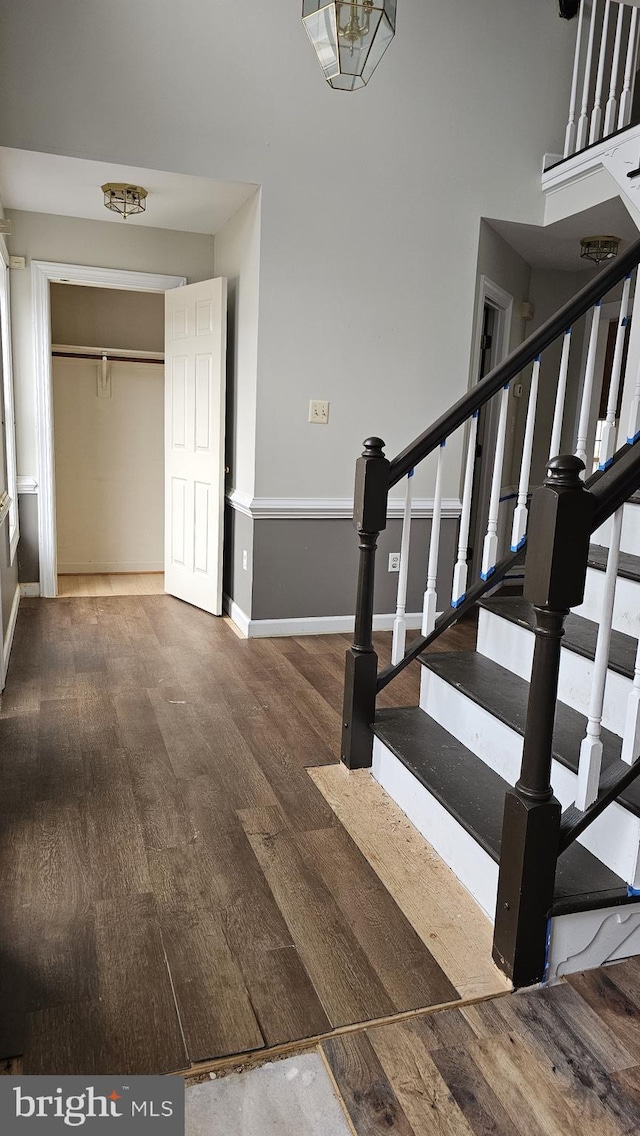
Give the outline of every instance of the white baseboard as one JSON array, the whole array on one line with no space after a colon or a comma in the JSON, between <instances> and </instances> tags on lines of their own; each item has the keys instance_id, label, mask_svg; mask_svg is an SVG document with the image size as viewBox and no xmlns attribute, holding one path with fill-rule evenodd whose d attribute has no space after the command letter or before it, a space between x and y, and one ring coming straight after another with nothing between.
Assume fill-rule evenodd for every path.
<instances>
[{"instance_id":1,"label":"white baseboard","mask_svg":"<svg viewBox=\"0 0 640 1136\"><path fill-rule=\"evenodd\" d=\"M4 636L2 666L2 689L4 689L14 635L17 619L21 594L20 585L17 583L13 599L7 627Z\"/></svg>"},{"instance_id":2,"label":"white baseboard","mask_svg":"<svg viewBox=\"0 0 640 1136\"><path fill-rule=\"evenodd\" d=\"M354 616L297 617L299 618L253 620L226 595L223 601L225 611L247 638L293 636L332 634L347 634L354 631ZM392 630L395 618L394 614L374 615L373 626L374 631L387 631ZM421 627L422 613L407 613L406 620L408 630L415 630Z\"/></svg>"},{"instance_id":3,"label":"white baseboard","mask_svg":"<svg viewBox=\"0 0 640 1136\"><path fill-rule=\"evenodd\" d=\"M152 573L164 571L164 562L92 562L82 563L78 562L66 563L58 562L57 571L59 575L74 574L125 574Z\"/></svg>"},{"instance_id":4,"label":"white baseboard","mask_svg":"<svg viewBox=\"0 0 640 1136\"><path fill-rule=\"evenodd\" d=\"M39 582L35 582L31 583L21 583L19 586L21 597L27 598L28 597L39 597L41 593L40 584Z\"/></svg>"}]
</instances>

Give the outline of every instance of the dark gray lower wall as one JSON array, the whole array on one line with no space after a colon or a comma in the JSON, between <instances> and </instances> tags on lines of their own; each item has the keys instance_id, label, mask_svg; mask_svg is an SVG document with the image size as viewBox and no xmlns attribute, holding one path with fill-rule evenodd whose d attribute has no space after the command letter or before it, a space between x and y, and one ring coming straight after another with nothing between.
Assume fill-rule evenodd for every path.
<instances>
[{"instance_id":1,"label":"dark gray lower wall","mask_svg":"<svg viewBox=\"0 0 640 1136\"><path fill-rule=\"evenodd\" d=\"M38 498L36 493L25 493L19 495L18 501L19 509L20 537L17 556L19 579L20 583L34 583L39 581L38 509Z\"/></svg>"},{"instance_id":2,"label":"dark gray lower wall","mask_svg":"<svg viewBox=\"0 0 640 1136\"><path fill-rule=\"evenodd\" d=\"M239 606L254 620L354 615L358 562L358 536L350 519L320 520L287 519L283 520L255 520L253 536L253 598L250 612L236 599ZM393 519L379 538L377 556L375 612L381 614L395 612L398 573L388 573L388 554L400 550L401 521ZM407 612L421 612L425 583L431 520L413 520L412 530ZM438 608L443 609L449 602L458 525L457 519L445 519L442 523L438 578Z\"/></svg>"},{"instance_id":3,"label":"dark gray lower wall","mask_svg":"<svg viewBox=\"0 0 640 1136\"><path fill-rule=\"evenodd\" d=\"M8 524L6 520L2 526L0 564L0 590L2 606L2 625L5 636L7 630L18 581L18 565L16 556L12 565L10 564L8 530Z\"/></svg>"},{"instance_id":4,"label":"dark gray lower wall","mask_svg":"<svg viewBox=\"0 0 640 1136\"><path fill-rule=\"evenodd\" d=\"M250 616L252 601L252 580L254 521L248 516L226 505L225 511L224 538L224 557L223 592L231 598L246 615ZM243 568L243 555L246 551L247 569Z\"/></svg>"}]
</instances>

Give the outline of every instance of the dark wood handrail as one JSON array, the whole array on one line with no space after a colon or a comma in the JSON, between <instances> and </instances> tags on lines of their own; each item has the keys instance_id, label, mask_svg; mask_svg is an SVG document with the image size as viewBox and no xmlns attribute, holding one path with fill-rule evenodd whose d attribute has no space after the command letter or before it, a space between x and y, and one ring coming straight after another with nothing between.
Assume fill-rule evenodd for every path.
<instances>
[{"instance_id":1,"label":"dark wood handrail","mask_svg":"<svg viewBox=\"0 0 640 1136\"><path fill-rule=\"evenodd\" d=\"M531 335L504 360L462 397L430 427L407 447L391 462L389 482L390 487L396 484L469 418L497 392L514 378L557 338L567 330L615 285L631 272L640 262L640 239L622 253Z\"/></svg>"},{"instance_id":2,"label":"dark wood handrail","mask_svg":"<svg viewBox=\"0 0 640 1136\"><path fill-rule=\"evenodd\" d=\"M640 442L633 445L626 445L619 450L612 465L586 485L596 502L593 529L597 528L623 505L640 487Z\"/></svg>"}]
</instances>

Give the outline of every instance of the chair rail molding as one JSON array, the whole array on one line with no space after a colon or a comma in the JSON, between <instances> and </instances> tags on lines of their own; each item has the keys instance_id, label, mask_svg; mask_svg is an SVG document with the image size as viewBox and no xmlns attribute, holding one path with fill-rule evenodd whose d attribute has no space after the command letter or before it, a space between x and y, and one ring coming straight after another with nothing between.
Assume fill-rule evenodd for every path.
<instances>
[{"instance_id":1,"label":"chair rail molding","mask_svg":"<svg viewBox=\"0 0 640 1136\"><path fill-rule=\"evenodd\" d=\"M125 290L163 292L186 284L186 277L32 260L31 270L32 278L34 354L36 396L36 437L38 466L37 475L39 503L38 520L41 594L51 598L57 594L54 441L51 350L50 287L51 282L62 282L88 286L98 286Z\"/></svg>"},{"instance_id":2,"label":"chair rail molding","mask_svg":"<svg viewBox=\"0 0 640 1136\"><path fill-rule=\"evenodd\" d=\"M354 498L266 498L254 497L237 490L229 490L226 495L227 504L236 511L240 512L254 520L295 519L353 519ZM433 516L434 498L417 498L412 501L412 519L428 519ZM441 514L443 518L457 519L460 515L462 506L459 498L443 498ZM404 511L404 498L389 498L388 519L401 519Z\"/></svg>"}]
</instances>

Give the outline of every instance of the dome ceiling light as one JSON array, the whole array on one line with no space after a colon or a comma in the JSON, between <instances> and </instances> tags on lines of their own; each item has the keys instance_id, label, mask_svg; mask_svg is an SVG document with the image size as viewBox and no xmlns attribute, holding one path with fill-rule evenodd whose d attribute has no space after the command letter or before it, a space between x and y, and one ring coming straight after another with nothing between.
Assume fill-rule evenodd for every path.
<instances>
[{"instance_id":1,"label":"dome ceiling light","mask_svg":"<svg viewBox=\"0 0 640 1136\"><path fill-rule=\"evenodd\" d=\"M617 256L620 242L620 238L609 235L602 235L598 236L593 236L581 239L580 243L581 249L580 256L593 262L597 265L605 261L611 260Z\"/></svg>"},{"instance_id":2,"label":"dome ceiling light","mask_svg":"<svg viewBox=\"0 0 640 1136\"><path fill-rule=\"evenodd\" d=\"M142 187L123 183L105 183L102 187L105 207L119 214L125 220L130 216L144 212L146 208L146 199L148 195L148 191Z\"/></svg>"}]
</instances>

